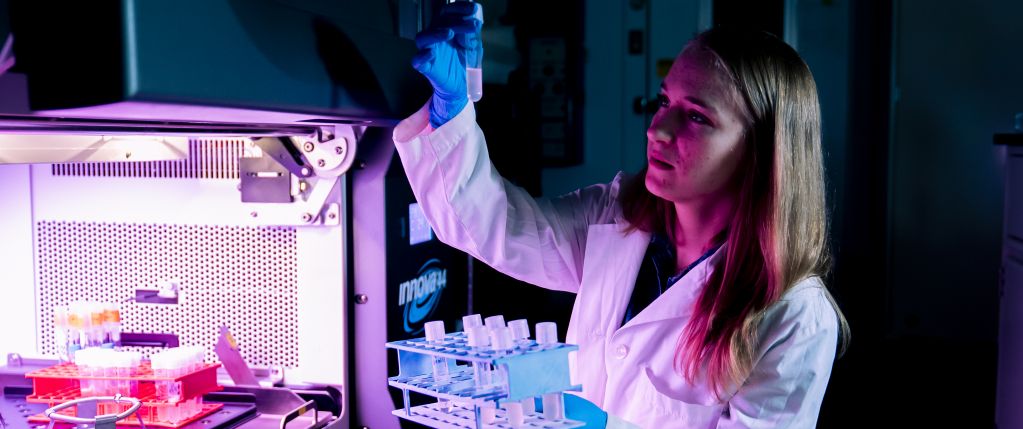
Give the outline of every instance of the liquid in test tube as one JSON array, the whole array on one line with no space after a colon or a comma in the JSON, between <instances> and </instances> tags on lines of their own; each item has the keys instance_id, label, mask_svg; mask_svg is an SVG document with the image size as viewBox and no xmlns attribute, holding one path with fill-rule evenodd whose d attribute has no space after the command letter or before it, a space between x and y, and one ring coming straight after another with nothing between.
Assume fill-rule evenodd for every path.
<instances>
[{"instance_id":1,"label":"liquid in test tube","mask_svg":"<svg viewBox=\"0 0 1023 429\"><path fill-rule=\"evenodd\" d=\"M465 51L467 95L470 100L477 103L482 97L483 90L482 63L483 49L480 34L474 32L467 34L457 36L463 38L462 43ZM483 11L482 5L476 3L474 13L476 18L482 23L483 21ZM471 0L462 0L464 1L471 2Z\"/></svg>"}]
</instances>

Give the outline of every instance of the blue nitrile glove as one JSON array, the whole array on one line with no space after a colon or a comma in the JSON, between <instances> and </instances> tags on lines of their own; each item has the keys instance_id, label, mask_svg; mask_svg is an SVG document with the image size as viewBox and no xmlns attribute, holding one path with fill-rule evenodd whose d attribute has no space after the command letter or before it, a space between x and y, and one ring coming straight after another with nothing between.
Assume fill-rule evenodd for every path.
<instances>
[{"instance_id":1,"label":"blue nitrile glove","mask_svg":"<svg viewBox=\"0 0 1023 429\"><path fill-rule=\"evenodd\" d=\"M566 418L584 422L587 429L595 428L602 429L606 428L608 419L608 414L603 410L593 403L579 396L571 394L565 394L564 398Z\"/></svg>"},{"instance_id":2,"label":"blue nitrile glove","mask_svg":"<svg viewBox=\"0 0 1023 429\"><path fill-rule=\"evenodd\" d=\"M564 399L565 415L567 419L579 421L585 423L584 428L591 429L602 429L606 428L608 420L608 414L595 404L577 395L571 394L563 394ZM542 412L543 406L541 397L535 397L535 407L538 412Z\"/></svg>"},{"instance_id":3,"label":"blue nitrile glove","mask_svg":"<svg viewBox=\"0 0 1023 429\"><path fill-rule=\"evenodd\" d=\"M482 47L480 32L483 22L482 7L475 2L457 1L442 6L440 13L434 20L433 25L416 36L416 42L419 52L412 58L412 66L429 80L434 90L430 105L430 123L433 128L437 128L456 116L468 104L466 77L466 58L482 58Z\"/></svg>"}]
</instances>

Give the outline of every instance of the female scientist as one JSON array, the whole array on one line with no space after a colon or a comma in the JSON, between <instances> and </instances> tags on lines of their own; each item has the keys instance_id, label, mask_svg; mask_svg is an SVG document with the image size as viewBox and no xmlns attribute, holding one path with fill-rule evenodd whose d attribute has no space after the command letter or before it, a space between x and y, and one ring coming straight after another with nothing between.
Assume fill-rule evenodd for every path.
<instances>
[{"instance_id":1,"label":"female scientist","mask_svg":"<svg viewBox=\"0 0 1023 429\"><path fill-rule=\"evenodd\" d=\"M419 35L413 64L435 87L430 103L394 128L394 142L416 197L439 238L511 276L538 286L577 293L566 340L580 346L571 363L573 382L582 385L581 397L603 410L586 427L630 423L646 428L814 428L840 340L848 326L821 280L829 266L819 112L815 83L807 66L790 46L767 33L717 28L700 34L681 51L661 85L658 109L647 131L647 166L633 177L619 173L610 183L591 186L554 199L535 199L501 177L490 161L482 130L476 125L473 104L466 99L465 50L477 49L482 18L472 2L455 2L444 7L439 24Z\"/></svg>"}]
</instances>

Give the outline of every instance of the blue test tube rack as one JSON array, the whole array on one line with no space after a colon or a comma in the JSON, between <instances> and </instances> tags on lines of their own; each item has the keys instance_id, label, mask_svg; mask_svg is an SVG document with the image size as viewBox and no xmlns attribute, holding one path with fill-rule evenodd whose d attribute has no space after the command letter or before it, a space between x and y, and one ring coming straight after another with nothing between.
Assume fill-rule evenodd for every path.
<instances>
[{"instance_id":1,"label":"blue test tube rack","mask_svg":"<svg viewBox=\"0 0 1023 429\"><path fill-rule=\"evenodd\" d=\"M488 347L476 349L468 347L467 337L463 331L445 335L441 341L431 343L422 338L391 342L385 345L398 352L399 375L388 379L388 385L402 390L404 408L391 412L396 416L435 428L452 429L480 429L489 428L512 429L501 407L502 403L523 400L548 393L582 390L580 385L571 385L568 364L568 353L577 350L578 346L560 343L541 345L531 340L518 342L513 350L497 352ZM507 382L502 385L478 388L473 379L472 363L503 366L507 374ZM583 422L566 419L553 421L545 419L540 412L525 417L525 422L520 428L570 429L585 426ZM435 403L412 407L409 401L409 391L431 396L450 402L447 406ZM434 357L446 358L449 365L449 376L440 382L434 379L432 365ZM493 424L483 425L481 417L481 407L492 402L497 409L497 419ZM457 365L460 361L467 365Z\"/></svg>"}]
</instances>

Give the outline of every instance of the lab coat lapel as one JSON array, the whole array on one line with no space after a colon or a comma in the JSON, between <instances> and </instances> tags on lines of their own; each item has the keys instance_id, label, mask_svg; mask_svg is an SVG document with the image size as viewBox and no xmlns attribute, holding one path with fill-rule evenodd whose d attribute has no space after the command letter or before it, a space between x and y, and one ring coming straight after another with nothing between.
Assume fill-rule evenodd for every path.
<instances>
[{"instance_id":1,"label":"lab coat lapel","mask_svg":"<svg viewBox=\"0 0 1023 429\"><path fill-rule=\"evenodd\" d=\"M647 323L662 321L672 319L687 318L691 315L694 304L703 288L716 260L721 257L724 246L720 247L711 257L707 258L695 267L621 328L625 329Z\"/></svg>"},{"instance_id":2,"label":"lab coat lapel","mask_svg":"<svg viewBox=\"0 0 1023 429\"><path fill-rule=\"evenodd\" d=\"M607 224L590 226L587 249L588 275L589 279L600 283L599 293L600 305L599 319L604 319L604 331L610 333L619 327L635 285L636 279L650 240L650 234L642 231L625 232L626 225L618 224Z\"/></svg>"}]
</instances>

